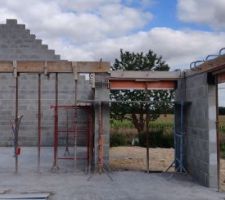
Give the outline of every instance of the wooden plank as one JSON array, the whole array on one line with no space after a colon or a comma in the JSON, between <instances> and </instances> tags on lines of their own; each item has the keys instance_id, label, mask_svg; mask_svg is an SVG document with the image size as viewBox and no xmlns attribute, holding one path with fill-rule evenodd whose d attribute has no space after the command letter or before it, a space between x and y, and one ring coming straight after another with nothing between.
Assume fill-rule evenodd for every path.
<instances>
[{"instance_id":1,"label":"wooden plank","mask_svg":"<svg viewBox=\"0 0 225 200\"><path fill-rule=\"evenodd\" d=\"M218 74L217 77L218 83L225 83L225 72Z\"/></svg>"},{"instance_id":2,"label":"wooden plank","mask_svg":"<svg viewBox=\"0 0 225 200\"><path fill-rule=\"evenodd\" d=\"M152 90L159 90L164 89L166 90L171 89L175 89L176 87L176 81L153 81L145 82L147 81L141 82L141 81L123 80L110 80L109 85L110 83L110 89L113 90L125 90L134 89L141 90L145 90L147 83L147 89Z\"/></svg>"},{"instance_id":3,"label":"wooden plank","mask_svg":"<svg viewBox=\"0 0 225 200\"><path fill-rule=\"evenodd\" d=\"M110 63L108 62L79 62L59 61L17 61L17 72L20 73L44 73L45 67L46 66L48 74L49 73L73 73L73 68L76 68L76 72L81 73L108 73L110 70ZM13 62L11 61L0 61L0 73L12 73L14 69L13 68Z\"/></svg>"},{"instance_id":4,"label":"wooden plank","mask_svg":"<svg viewBox=\"0 0 225 200\"><path fill-rule=\"evenodd\" d=\"M0 194L0 199L47 199L50 195L50 193L32 193L28 194Z\"/></svg>"},{"instance_id":5,"label":"wooden plank","mask_svg":"<svg viewBox=\"0 0 225 200\"><path fill-rule=\"evenodd\" d=\"M136 79L145 80L177 80L183 77L181 71L111 71L110 75L110 79L113 80L138 80Z\"/></svg>"},{"instance_id":6,"label":"wooden plank","mask_svg":"<svg viewBox=\"0 0 225 200\"><path fill-rule=\"evenodd\" d=\"M224 69L225 67L225 55L221 55L214 59L207 61L206 61L202 64L198 65L198 68L195 70L188 70L186 71L186 75L189 76L200 73L209 72L214 72L218 70Z\"/></svg>"},{"instance_id":7,"label":"wooden plank","mask_svg":"<svg viewBox=\"0 0 225 200\"><path fill-rule=\"evenodd\" d=\"M108 62L72 62L72 66L76 66L78 71L78 72L87 73L89 72L90 73L107 72L110 72L110 63Z\"/></svg>"}]
</instances>

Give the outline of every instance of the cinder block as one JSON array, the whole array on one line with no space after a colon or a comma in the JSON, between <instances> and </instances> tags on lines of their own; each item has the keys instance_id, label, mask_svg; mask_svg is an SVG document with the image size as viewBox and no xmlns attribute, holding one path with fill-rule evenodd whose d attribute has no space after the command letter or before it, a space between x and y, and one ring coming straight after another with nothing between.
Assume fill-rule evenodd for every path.
<instances>
[{"instance_id":1,"label":"cinder block","mask_svg":"<svg viewBox=\"0 0 225 200\"><path fill-rule=\"evenodd\" d=\"M12 26L13 25L17 25L17 20L15 19L6 19L6 24Z\"/></svg>"}]
</instances>

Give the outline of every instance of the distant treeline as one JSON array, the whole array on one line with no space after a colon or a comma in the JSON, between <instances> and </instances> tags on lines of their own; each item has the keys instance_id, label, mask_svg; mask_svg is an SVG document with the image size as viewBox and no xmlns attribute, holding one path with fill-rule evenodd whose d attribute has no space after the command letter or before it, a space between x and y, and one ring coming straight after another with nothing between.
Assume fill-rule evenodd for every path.
<instances>
[{"instance_id":1,"label":"distant treeline","mask_svg":"<svg viewBox=\"0 0 225 200\"><path fill-rule=\"evenodd\" d=\"M162 110L160 114L174 114L174 108L170 108L168 109L165 110L167 111L163 110ZM219 115L225 115L225 107L219 107Z\"/></svg>"},{"instance_id":2,"label":"distant treeline","mask_svg":"<svg viewBox=\"0 0 225 200\"><path fill-rule=\"evenodd\" d=\"M219 115L225 115L225 107L219 107Z\"/></svg>"}]
</instances>

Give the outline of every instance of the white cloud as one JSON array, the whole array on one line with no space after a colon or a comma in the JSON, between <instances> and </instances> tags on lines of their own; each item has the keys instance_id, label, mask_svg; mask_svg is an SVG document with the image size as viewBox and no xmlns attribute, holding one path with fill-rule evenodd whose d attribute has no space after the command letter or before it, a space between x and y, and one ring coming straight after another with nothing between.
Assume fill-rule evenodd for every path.
<instances>
[{"instance_id":1,"label":"white cloud","mask_svg":"<svg viewBox=\"0 0 225 200\"><path fill-rule=\"evenodd\" d=\"M142 10L126 6L118 0L111 0L107 1L99 0L82 0L71 1L67 0L47 1L42 0L38 1L30 0L32 1L22 0L18 1L8 0L9 1L0 0L1 5L0 12L1 16L13 16L9 13L14 13L14 16L18 18L20 22L27 24L34 32L41 33L40 37L52 35L50 37L68 37L72 40L76 39L77 43L82 43L88 41L98 41L110 37L116 37L127 34L143 27L152 19L151 13L142 11Z\"/></svg>"},{"instance_id":2,"label":"white cloud","mask_svg":"<svg viewBox=\"0 0 225 200\"><path fill-rule=\"evenodd\" d=\"M225 19L224 21L225 15L225 11L224 13L225 7L225 1L223 0L178 0L178 6L177 4L178 11L178 15L179 19L185 22L193 22L201 24L206 24L216 29L224 29L225 27Z\"/></svg>"},{"instance_id":3,"label":"white cloud","mask_svg":"<svg viewBox=\"0 0 225 200\"><path fill-rule=\"evenodd\" d=\"M225 44L225 33L215 33L195 31L189 31L176 30L168 28L154 28L150 30L145 32L141 31L132 35L106 39L99 42L87 42L82 45L78 46L70 44L64 45L65 43L62 41L56 40L58 41L48 40L49 44L50 43L62 54L64 58L68 59L77 60L83 59L88 60L97 60L101 58L107 60L112 61L119 56L119 51L122 47L122 49L136 52L144 51L145 52L151 49L157 53L158 55L162 55L164 60L166 60L172 68L188 68L190 63L191 62L198 59L204 59L209 54L216 54L221 47L222 44Z\"/></svg>"},{"instance_id":4,"label":"white cloud","mask_svg":"<svg viewBox=\"0 0 225 200\"><path fill-rule=\"evenodd\" d=\"M161 56L174 68L180 68L189 67L189 63L194 60L201 58L209 54L214 54L222 47L225 42L225 32L216 32L212 33L208 32L188 30L176 30L169 28L158 27L147 30L143 28L152 18L151 13L142 10L141 7L137 8L131 7L133 0L126 0L126 4L122 3L122 0L76 0L72 1L68 0L51 0L47 1L25 0L16 1L12 0L0 0L1 6L0 11L0 15L3 16L0 21L5 23L5 18L17 18L20 23L25 23L32 33L34 33L52 48L56 50L56 53L61 54L63 59L78 60L97 60L101 58L112 61L119 56L119 50L122 49L136 52L141 51L145 52L151 49ZM141 4L145 4L149 1L142 0ZM190 2L188 5L193 7ZM179 1L181 7L182 1ZM152 0L148 2L155 2Z\"/></svg>"}]
</instances>

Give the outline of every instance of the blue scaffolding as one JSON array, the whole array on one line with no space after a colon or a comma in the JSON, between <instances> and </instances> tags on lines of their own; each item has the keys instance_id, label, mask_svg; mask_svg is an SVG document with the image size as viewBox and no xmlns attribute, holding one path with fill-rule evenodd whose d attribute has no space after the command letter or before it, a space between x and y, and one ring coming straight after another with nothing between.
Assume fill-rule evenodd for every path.
<instances>
[{"instance_id":1,"label":"blue scaffolding","mask_svg":"<svg viewBox=\"0 0 225 200\"><path fill-rule=\"evenodd\" d=\"M185 125L184 127L185 121L185 113L186 107L190 105L192 103L190 102L186 102L182 101L180 102L175 102L175 116L174 135L174 150L175 148L174 155L174 160L166 170L165 172L167 172L171 167L175 167L176 172L178 172L183 173L181 172L187 173L187 170L185 169L184 158L185 154L184 149L184 138L186 133L185 132Z\"/></svg>"}]
</instances>

